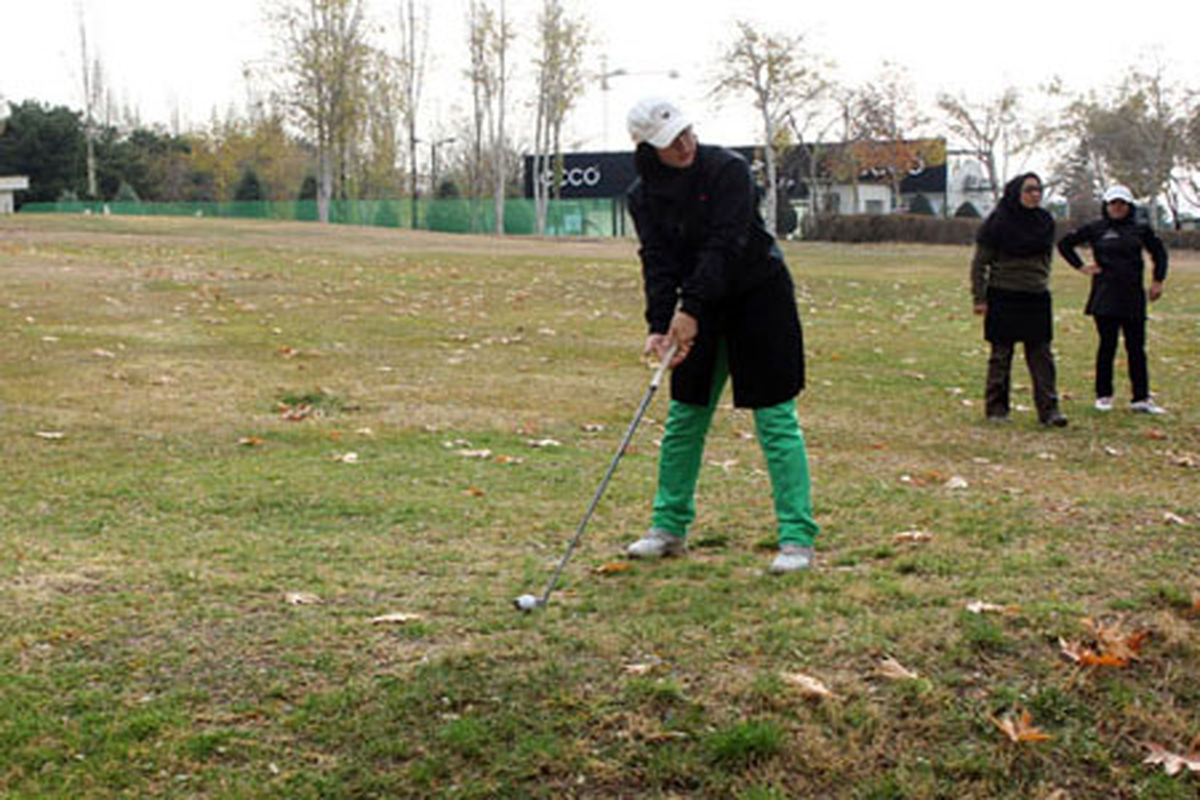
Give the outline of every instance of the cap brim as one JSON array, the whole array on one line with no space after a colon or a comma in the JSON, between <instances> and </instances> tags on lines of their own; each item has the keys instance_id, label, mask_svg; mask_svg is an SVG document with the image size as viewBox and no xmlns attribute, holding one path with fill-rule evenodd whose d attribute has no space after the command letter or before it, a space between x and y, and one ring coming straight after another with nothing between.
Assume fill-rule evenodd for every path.
<instances>
[{"instance_id":1,"label":"cap brim","mask_svg":"<svg viewBox=\"0 0 1200 800\"><path fill-rule=\"evenodd\" d=\"M681 114L677 116L664 125L662 129L653 136L647 138L647 142L656 148L661 149L669 147L679 135L686 129L691 126L691 121Z\"/></svg>"}]
</instances>

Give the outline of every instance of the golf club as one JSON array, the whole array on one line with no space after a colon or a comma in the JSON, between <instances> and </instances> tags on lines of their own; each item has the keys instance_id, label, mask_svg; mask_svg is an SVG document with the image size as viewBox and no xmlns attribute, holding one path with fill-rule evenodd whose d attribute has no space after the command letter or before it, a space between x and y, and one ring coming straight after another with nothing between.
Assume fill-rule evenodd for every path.
<instances>
[{"instance_id":1,"label":"golf club","mask_svg":"<svg viewBox=\"0 0 1200 800\"><path fill-rule=\"evenodd\" d=\"M537 608L546 606L563 570L570 559L593 513L630 442L664 376L667 369L678 348L677 343L672 342L657 368L636 412L618 448L616 453L567 547L566 551L557 566L540 597L530 594L524 594L514 600L514 606L520 611L529 612Z\"/></svg>"}]
</instances>

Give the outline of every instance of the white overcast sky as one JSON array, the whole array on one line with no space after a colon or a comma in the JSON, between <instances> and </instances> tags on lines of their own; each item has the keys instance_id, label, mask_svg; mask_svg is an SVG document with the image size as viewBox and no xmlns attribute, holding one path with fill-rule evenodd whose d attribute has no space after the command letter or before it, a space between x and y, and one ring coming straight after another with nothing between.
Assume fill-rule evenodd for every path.
<instances>
[{"instance_id":1,"label":"white overcast sky","mask_svg":"<svg viewBox=\"0 0 1200 800\"><path fill-rule=\"evenodd\" d=\"M718 109L704 98L715 59L732 36L732 20L746 18L771 31L806 34L817 49L837 61L839 78L850 83L870 79L885 59L907 66L922 97L929 101L941 90L985 99L1010 83L1030 91L1056 74L1074 89L1113 85L1129 65L1159 60L1178 81L1200 89L1200 3L1188 0L1141 5L1132 2L1047 0L877 2L873 0L738 0L734 2L651 0L563 0L568 8L587 17L594 42L590 65L599 72L602 54L609 67L634 74L613 79L607 94L595 83L581 101L571 127L573 143L580 149L625 148L624 110L645 93L676 95L693 116L702 139L731 145L754 142L755 122L748 105L730 102ZM215 109L244 108L248 94L242 68L268 57L272 38L264 19L269 0L0 0L0 99L81 106L79 20L82 8L92 54L100 57L117 102L137 108L143 122L168 125L177 114L185 128L204 126ZM459 77L464 67L465 0L430 0L432 70L423 111L427 135L448 136L452 117L469 109L469 92ZM510 16L523 34L517 55L517 101L528 97L531 75L529 34L541 0L507 0ZM396 18L397 0L366 0L374 16L386 23Z\"/></svg>"}]
</instances>

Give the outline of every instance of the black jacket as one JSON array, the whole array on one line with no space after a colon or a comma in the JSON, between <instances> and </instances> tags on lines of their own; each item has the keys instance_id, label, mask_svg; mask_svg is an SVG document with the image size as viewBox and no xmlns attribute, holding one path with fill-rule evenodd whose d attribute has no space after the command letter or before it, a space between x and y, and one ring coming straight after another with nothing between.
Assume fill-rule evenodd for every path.
<instances>
[{"instance_id":1,"label":"black jacket","mask_svg":"<svg viewBox=\"0 0 1200 800\"><path fill-rule=\"evenodd\" d=\"M1168 265L1167 251L1159 238L1148 224L1137 219L1136 209L1131 206L1128 214L1120 220L1109 219L1106 206L1102 218L1071 231L1058 242L1058 250L1065 260L1077 269L1084 265L1074 248L1083 244L1090 245L1095 262L1102 271L1093 277L1085 312L1092 315L1142 318L1146 317L1146 296L1143 284L1144 261L1142 254L1143 249L1149 251L1154 265L1153 276L1156 281L1166 280Z\"/></svg>"},{"instance_id":2,"label":"black jacket","mask_svg":"<svg viewBox=\"0 0 1200 800\"><path fill-rule=\"evenodd\" d=\"M773 236L769 233L758 210L757 197L747 163L738 155L723 148L701 145L693 165L683 170L662 166L652 149L642 148L636 155L639 178L628 191L628 205L639 235L646 303L646 320L651 333L666 333L677 303L699 321L699 333L690 355L672 372L672 397L681 402L703 405L709 402L718 347L723 342L727 346L736 406L756 408L770 406L793 398L805 385L802 335L792 280Z\"/></svg>"}]
</instances>

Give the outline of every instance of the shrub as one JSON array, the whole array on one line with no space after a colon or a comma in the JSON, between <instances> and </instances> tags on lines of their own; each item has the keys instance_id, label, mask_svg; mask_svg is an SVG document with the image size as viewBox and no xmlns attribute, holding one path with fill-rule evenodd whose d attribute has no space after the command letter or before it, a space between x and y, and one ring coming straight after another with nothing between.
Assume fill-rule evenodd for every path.
<instances>
[{"instance_id":1,"label":"shrub","mask_svg":"<svg viewBox=\"0 0 1200 800\"><path fill-rule=\"evenodd\" d=\"M947 219L901 214L885 215L823 215L811 218L806 226L806 239L851 243L886 242L914 242L944 244L972 244L979 221L970 219Z\"/></svg>"},{"instance_id":2,"label":"shrub","mask_svg":"<svg viewBox=\"0 0 1200 800\"><path fill-rule=\"evenodd\" d=\"M980 218L981 215L975 205L969 201L964 201L954 213L954 218Z\"/></svg>"}]
</instances>

